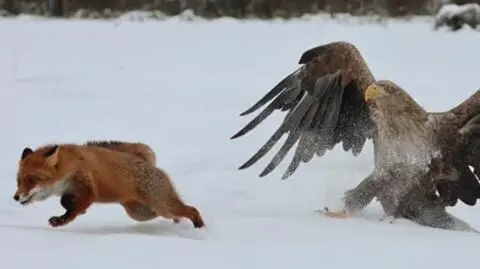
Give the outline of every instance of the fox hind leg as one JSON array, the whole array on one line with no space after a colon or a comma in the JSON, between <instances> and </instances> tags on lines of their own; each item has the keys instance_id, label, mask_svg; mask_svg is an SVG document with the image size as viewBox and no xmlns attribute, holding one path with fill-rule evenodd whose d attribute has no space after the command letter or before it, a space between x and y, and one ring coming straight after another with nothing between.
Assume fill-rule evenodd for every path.
<instances>
[{"instance_id":1,"label":"fox hind leg","mask_svg":"<svg viewBox=\"0 0 480 269\"><path fill-rule=\"evenodd\" d=\"M129 201L121 204L129 217L137 221L146 221L151 220L157 217L158 217L157 213L148 206L138 202L134 201Z\"/></svg>"},{"instance_id":2,"label":"fox hind leg","mask_svg":"<svg viewBox=\"0 0 480 269\"><path fill-rule=\"evenodd\" d=\"M151 210L156 212L156 215L173 220L174 223L179 223L181 218L189 218L196 229L205 226L204 222L198 210L191 206L184 204L170 181L170 179L164 171L151 165L144 165L142 168L148 176L140 181L137 194L138 200L144 204L149 206Z\"/></svg>"},{"instance_id":3,"label":"fox hind leg","mask_svg":"<svg viewBox=\"0 0 480 269\"><path fill-rule=\"evenodd\" d=\"M194 207L186 205L184 205L182 210L180 210L184 212L183 213L182 215L187 218L190 219L195 228L201 228L205 226L205 224L198 210Z\"/></svg>"},{"instance_id":4,"label":"fox hind leg","mask_svg":"<svg viewBox=\"0 0 480 269\"><path fill-rule=\"evenodd\" d=\"M195 228L200 228L206 226L198 210L194 207L186 205L180 201L171 201L168 205L164 204L159 206L156 206L155 209L158 215L168 219L173 219L174 223L179 223L180 218L186 218L190 220Z\"/></svg>"},{"instance_id":5,"label":"fox hind leg","mask_svg":"<svg viewBox=\"0 0 480 269\"><path fill-rule=\"evenodd\" d=\"M135 201L130 201L122 204L128 216L133 219L137 221L146 221L151 220L159 216L157 214L151 207ZM173 218L173 222L176 224L180 222L180 218Z\"/></svg>"}]
</instances>

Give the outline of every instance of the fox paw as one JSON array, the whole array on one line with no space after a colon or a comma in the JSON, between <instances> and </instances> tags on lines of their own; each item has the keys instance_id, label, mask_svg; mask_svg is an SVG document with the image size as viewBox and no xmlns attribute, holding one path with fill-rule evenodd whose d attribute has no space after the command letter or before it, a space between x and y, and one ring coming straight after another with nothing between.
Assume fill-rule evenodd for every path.
<instances>
[{"instance_id":1,"label":"fox paw","mask_svg":"<svg viewBox=\"0 0 480 269\"><path fill-rule=\"evenodd\" d=\"M49 219L49 223L52 227L56 227L65 225L67 223L66 219L60 216L54 216Z\"/></svg>"}]
</instances>

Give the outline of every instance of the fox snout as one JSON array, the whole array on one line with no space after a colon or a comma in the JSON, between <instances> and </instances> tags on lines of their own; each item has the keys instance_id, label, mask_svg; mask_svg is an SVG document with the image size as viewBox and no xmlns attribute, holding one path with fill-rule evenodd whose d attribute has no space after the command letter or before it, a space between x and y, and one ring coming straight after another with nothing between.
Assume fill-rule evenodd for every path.
<instances>
[{"instance_id":1,"label":"fox snout","mask_svg":"<svg viewBox=\"0 0 480 269\"><path fill-rule=\"evenodd\" d=\"M34 201L40 201L45 199L49 194L44 191L43 188L36 187L26 192L22 192L18 191L14 194L13 199L23 205L29 204L30 203Z\"/></svg>"},{"instance_id":2,"label":"fox snout","mask_svg":"<svg viewBox=\"0 0 480 269\"><path fill-rule=\"evenodd\" d=\"M25 194L18 191L14 193L13 199L16 201L23 205L24 205L30 202L30 197L33 196L28 194L30 193L27 193Z\"/></svg>"},{"instance_id":3,"label":"fox snout","mask_svg":"<svg viewBox=\"0 0 480 269\"><path fill-rule=\"evenodd\" d=\"M19 189L17 189L13 196L13 199L18 202L19 201L22 194L22 191Z\"/></svg>"},{"instance_id":4,"label":"fox snout","mask_svg":"<svg viewBox=\"0 0 480 269\"><path fill-rule=\"evenodd\" d=\"M16 201L23 205L28 204L32 202L44 201L45 200L53 195L59 195L59 196L63 195L70 185L64 181L60 181L59 183L52 185L54 186L48 185L38 185L28 190L24 190L18 189L13 198Z\"/></svg>"},{"instance_id":5,"label":"fox snout","mask_svg":"<svg viewBox=\"0 0 480 269\"><path fill-rule=\"evenodd\" d=\"M16 201L23 205L27 204L31 201L25 197L27 196L21 196L17 194L16 193L13 197L15 201Z\"/></svg>"}]
</instances>

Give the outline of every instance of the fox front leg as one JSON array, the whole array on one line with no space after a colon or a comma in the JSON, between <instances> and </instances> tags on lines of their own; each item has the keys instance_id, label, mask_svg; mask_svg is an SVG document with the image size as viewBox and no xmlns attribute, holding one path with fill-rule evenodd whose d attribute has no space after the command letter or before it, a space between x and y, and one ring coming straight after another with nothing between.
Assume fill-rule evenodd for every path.
<instances>
[{"instance_id":1,"label":"fox front leg","mask_svg":"<svg viewBox=\"0 0 480 269\"><path fill-rule=\"evenodd\" d=\"M68 212L68 211L72 211L74 207L76 198L73 194L65 194L61 196L60 203L63 208Z\"/></svg>"},{"instance_id":2,"label":"fox front leg","mask_svg":"<svg viewBox=\"0 0 480 269\"><path fill-rule=\"evenodd\" d=\"M61 196L60 202L61 206L68 212L68 211L72 211L75 206L76 200L77 199L74 194L65 194ZM83 214L86 212L82 212L79 214Z\"/></svg>"},{"instance_id":3,"label":"fox front leg","mask_svg":"<svg viewBox=\"0 0 480 269\"><path fill-rule=\"evenodd\" d=\"M62 204L67 210L63 215L59 216L53 216L49 219L49 223L52 227L56 227L65 225L69 223L75 219L78 215L82 214L90 207L94 200L94 196L92 191L88 188L84 187L78 189L74 196L75 198L74 203L73 200L69 200L69 196L63 199L64 204Z\"/></svg>"}]
</instances>

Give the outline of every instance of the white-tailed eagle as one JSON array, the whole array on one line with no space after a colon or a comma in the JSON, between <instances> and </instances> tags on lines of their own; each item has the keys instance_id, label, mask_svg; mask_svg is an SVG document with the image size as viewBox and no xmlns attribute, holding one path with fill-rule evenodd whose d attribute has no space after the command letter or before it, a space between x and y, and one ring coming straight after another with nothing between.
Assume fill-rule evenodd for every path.
<instances>
[{"instance_id":1,"label":"white-tailed eagle","mask_svg":"<svg viewBox=\"0 0 480 269\"><path fill-rule=\"evenodd\" d=\"M451 220L449 225L436 225L431 221L423 224L418 218L427 218L423 214L430 209L445 212L445 206L454 206L458 199L468 205L475 205L480 195L480 184L477 178L480 172L479 138L480 130L480 91L476 92L465 101L448 111L442 112L427 112L403 89L392 81L376 80L357 48L349 42L332 42L307 50L299 60L300 67L281 81L261 99L240 115L247 115L270 103L259 114L231 138L241 137L253 129L276 110L288 112L280 126L266 143L238 169L248 168L269 152L284 134L288 134L287 140L259 176L263 177L274 170L292 148L297 144L293 157L282 179L286 179L295 172L301 162L309 162L315 154L320 157L340 143L345 151L350 151L356 156L361 152L367 139L371 139L373 143L375 168L370 175L355 188L346 192L345 209L339 212L325 212L329 216L348 216L365 207L376 195L388 215L408 217L417 214L417 223L437 227L450 228L456 220ZM445 218L444 213L438 213L438 218Z\"/></svg>"}]
</instances>

